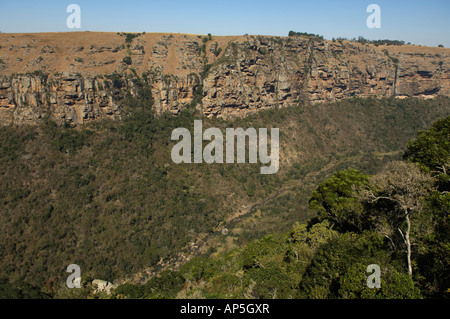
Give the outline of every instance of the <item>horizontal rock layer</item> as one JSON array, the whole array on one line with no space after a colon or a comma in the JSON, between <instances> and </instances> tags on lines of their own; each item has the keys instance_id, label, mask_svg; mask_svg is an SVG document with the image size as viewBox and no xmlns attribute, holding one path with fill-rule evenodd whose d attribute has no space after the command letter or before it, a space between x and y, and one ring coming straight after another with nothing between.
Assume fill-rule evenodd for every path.
<instances>
[{"instance_id":1,"label":"horizontal rock layer","mask_svg":"<svg viewBox=\"0 0 450 319\"><path fill-rule=\"evenodd\" d=\"M122 119L125 93L139 94L136 78L145 79L152 91L155 109L158 113L167 112L178 114L182 109L194 104L208 117L244 116L256 110L279 107L300 103L332 101L350 97L406 97L413 96L430 98L439 94L450 95L450 49L407 45L401 46L377 46L346 41L319 41L304 37L241 36L224 37L171 34L141 34L130 40L125 34L84 32L67 33L17 34L0 34L0 124L37 123L46 113L59 123L83 124L96 119L105 118Z\"/></svg>"}]
</instances>

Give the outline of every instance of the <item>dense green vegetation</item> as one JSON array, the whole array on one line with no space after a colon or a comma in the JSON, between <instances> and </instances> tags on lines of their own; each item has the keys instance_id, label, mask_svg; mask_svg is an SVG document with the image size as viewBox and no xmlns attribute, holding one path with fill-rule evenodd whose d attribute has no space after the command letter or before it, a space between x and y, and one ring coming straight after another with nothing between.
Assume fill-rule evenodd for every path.
<instances>
[{"instance_id":1,"label":"dense green vegetation","mask_svg":"<svg viewBox=\"0 0 450 319\"><path fill-rule=\"evenodd\" d=\"M231 120L203 119L204 129L208 127L280 127L280 171L275 175L259 175L260 164L225 164L175 165L170 158L172 129L184 126L193 132L193 121L201 117L191 105L177 116L166 114L155 116L152 110L152 97L145 78L135 77L139 97L126 96L124 102L125 116L123 121L104 120L79 127L59 127L49 119L44 119L39 126L0 127L0 230L1 234L0 263L3 278L0 287L1 297L15 296L32 297L35 290L44 296L61 297L67 275L66 267L73 263L80 265L83 276L113 281L127 277L183 251L189 252L188 244L202 237L206 253L204 258L187 264L191 279L186 279L186 272L165 275L172 283L163 289L165 282L155 278L146 283L144 295L152 297L174 297L188 280L194 287L211 274L215 286L228 285L228 280L214 276L214 268L204 266L218 261L207 257L222 255L228 268L223 269L223 275L236 271L250 273L251 277L243 277L248 284L231 288L230 295L257 296L274 292L273 280L251 291L248 286L273 274L280 283L289 282L288 286L276 289L276 297L298 296L302 272L310 271L304 263L291 263L287 270L279 272L279 262L284 260L286 253L280 247L292 247L295 260L297 246L307 243L290 235L267 235L288 233L296 221L302 223L315 214L315 209L309 209L310 195L317 185L335 172L352 168L373 175L388 161L401 158L404 147L418 129L424 129L439 118L449 115L449 99L444 97L426 101L415 99L355 99L314 106L302 105L276 110L261 111L249 117ZM435 267L448 267L440 259L445 252L445 243L440 249L433 246L445 237L441 232L422 239L435 249L426 251L436 262L428 266L422 262L423 272L413 273L439 282L443 277ZM301 231L306 241L322 241L310 231L324 232L331 237L341 232L355 231L352 220L359 217L359 213L352 213L346 225L329 229L334 220L330 217ZM445 200L440 193L432 193L428 205L441 219ZM311 258L325 247L308 247L303 253ZM122 86L120 77L112 75L111 84L119 90ZM335 205L346 207L359 203L349 199ZM374 232L365 222L356 225L365 231ZM236 218L231 217L243 208L249 208L246 213ZM227 240L223 241L222 226L229 229ZM230 250L247 244L243 250L227 255ZM275 252L260 260L261 250ZM264 237L268 248L253 240ZM393 265L392 276L401 271L400 266ZM360 239L359 245L372 245L371 241ZM393 257L387 253L383 257L389 265ZM31 287L28 292L18 292L17 287ZM253 262L263 263L264 267L253 267ZM447 188L444 175L438 179ZM127 289L122 288L122 295L129 296ZM208 295L222 294L214 291Z\"/></svg>"},{"instance_id":2,"label":"dense green vegetation","mask_svg":"<svg viewBox=\"0 0 450 319\"><path fill-rule=\"evenodd\" d=\"M278 235L270 235L231 252L211 259L197 258L183 265L179 271L162 273L160 277L154 277L143 286L121 285L115 291L112 297L145 298L169 297L190 298L389 298L435 298L450 297L450 277L448 270L450 259L449 217L450 197L446 169L440 169L434 176L426 175L435 169L449 167L450 116L437 122L426 132L421 132L418 137L409 143L405 156L413 162L391 162L377 175L369 176L354 169L337 172L321 183L313 193L310 202L311 206L318 214L307 223L296 223L289 232ZM404 226L404 218L397 218L403 207L398 204L408 205L413 198L422 204L421 210L413 214L413 205L407 209L411 219L413 273L409 274L404 257L404 236L401 230ZM381 267L381 288L371 288L366 286L366 267L372 263ZM430 177L430 184L415 183L421 174ZM371 201L367 194L382 195L383 202ZM378 185L379 178L385 182L385 190ZM388 189L393 189L390 199L385 195ZM421 172L416 164L420 164Z\"/></svg>"}]
</instances>

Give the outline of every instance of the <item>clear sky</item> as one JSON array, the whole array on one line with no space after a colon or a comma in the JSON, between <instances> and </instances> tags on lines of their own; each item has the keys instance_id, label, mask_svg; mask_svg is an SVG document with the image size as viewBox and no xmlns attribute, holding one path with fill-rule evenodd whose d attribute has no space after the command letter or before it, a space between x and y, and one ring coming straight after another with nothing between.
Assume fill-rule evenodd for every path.
<instances>
[{"instance_id":1,"label":"clear sky","mask_svg":"<svg viewBox=\"0 0 450 319\"><path fill-rule=\"evenodd\" d=\"M0 31L9 33L40 32L97 31L128 32L160 32L226 35L241 35L245 34L286 36L290 30L319 34L328 39L340 37L351 38L361 36L370 39L381 39L402 40L416 44L435 46L442 44L446 47L450 47L450 0L368 0L315 0L311 1L295 0L244 0L176 1L112 0L107 1L93 0L60 0L40 1L0 0ZM81 29L69 29L66 24L66 19L71 14L66 12L67 5L74 3L81 7ZM367 5L374 3L381 7L381 29L369 29L366 24L367 17L371 14L366 12Z\"/></svg>"}]
</instances>

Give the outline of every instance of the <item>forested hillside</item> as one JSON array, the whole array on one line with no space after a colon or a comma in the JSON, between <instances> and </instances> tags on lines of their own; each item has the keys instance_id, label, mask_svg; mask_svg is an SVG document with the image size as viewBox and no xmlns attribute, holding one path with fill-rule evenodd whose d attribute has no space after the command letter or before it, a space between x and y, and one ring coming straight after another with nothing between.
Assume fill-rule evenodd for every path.
<instances>
[{"instance_id":1,"label":"forested hillside","mask_svg":"<svg viewBox=\"0 0 450 319\"><path fill-rule=\"evenodd\" d=\"M147 89L138 97L128 96L123 121L104 120L77 127L60 127L47 118L38 126L0 127L0 266L1 270L0 295L4 297L61 296L68 264L79 264L85 280L99 278L115 283L128 278L146 283L150 271L158 272L163 266L183 266L179 272L165 272L149 281L151 289L139 297L178 296L300 297L363 296L367 292L341 288L344 277L356 272L370 259L384 267L387 280L407 282L404 290L386 284L379 296L424 296L444 293L445 287L445 252L447 189L446 172L427 180L435 190L427 186L421 196L426 199L412 221L412 277L408 274L403 244L397 230L388 227L405 227L394 200L374 201L371 195L379 196L386 186L375 178L379 174L392 174L393 167L382 168L391 160L401 160L406 146L419 130L428 128L438 119L449 115L449 97L440 97L431 100L407 99L350 99L339 102L313 105L299 105L259 112L247 117L230 120L203 118L204 128L209 127L278 127L280 131L280 171L274 175L259 175L260 164L173 164L169 153L175 143L170 140L172 130L178 127L193 129L193 121L202 117L195 109L187 109L176 116L165 114L156 116L151 109L152 97ZM428 159L421 146L434 145L420 140L409 145L407 156L431 174L440 168L441 150L430 149L439 159ZM358 193L328 194L319 188L331 178L366 187ZM165 276L173 283L173 290L154 290L159 281ZM181 252L191 257L201 253L204 257L185 264L186 258L172 259ZM378 210L386 211L385 219L374 219L369 212ZM333 205L344 206L341 216L334 216ZM344 284L352 285L362 278L352 276ZM116 293L127 296L133 294L122 287ZM415 171L406 164L399 165L402 170ZM224 238L222 228L227 228L229 232ZM332 173L345 170L332 178ZM408 289L414 285L421 289ZM415 234L417 228L424 232Z\"/></svg>"},{"instance_id":2,"label":"forested hillside","mask_svg":"<svg viewBox=\"0 0 450 319\"><path fill-rule=\"evenodd\" d=\"M185 264L177 272L165 271L142 286L122 285L115 290L113 297L122 298L306 298L320 299L327 298L450 298L450 277L448 272L450 260L449 214L450 210L450 117L438 121L426 132L422 132L408 144L403 161L390 161L378 174L370 175L351 169L337 172L321 183L313 193L309 203L317 215L306 223L296 223L288 232L266 236L243 247L211 259L197 258ZM371 289L366 286L367 266L374 264L380 266L381 272L380 288Z\"/></svg>"}]
</instances>

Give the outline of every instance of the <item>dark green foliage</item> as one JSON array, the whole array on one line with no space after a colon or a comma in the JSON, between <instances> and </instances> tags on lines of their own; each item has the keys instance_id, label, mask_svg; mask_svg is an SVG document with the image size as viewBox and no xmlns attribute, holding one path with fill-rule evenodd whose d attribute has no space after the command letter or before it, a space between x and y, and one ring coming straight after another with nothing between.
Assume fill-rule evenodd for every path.
<instances>
[{"instance_id":1,"label":"dark green foliage","mask_svg":"<svg viewBox=\"0 0 450 319\"><path fill-rule=\"evenodd\" d=\"M174 298L181 289L181 285L184 283L184 279L179 272L175 272L167 270L160 273L159 277L154 277L144 285L146 292L150 298L167 299Z\"/></svg>"},{"instance_id":2,"label":"dark green foliage","mask_svg":"<svg viewBox=\"0 0 450 319\"><path fill-rule=\"evenodd\" d=\"M373 44L377 46L382 45L388 45L400 46L405 44L405 42L404 41L396 40L390 40L386 39L382 40L373 40L365 39L364 37L360 36L359 35L358 39L353 38L351 41L357 42L363 44L369 43Z\"/></svg>"},{"instance_id":3,"label":"dark green foliage","mask_svg":"<svg viewBox=\"0 0 450 319\"><path fill-rule=\"evenodd\" d=\"M349 39L345 37L343 37L333 38L332 41L335 42L336 40L342 43L342 41L346 41L357 42L361 44L373 44L376 46L382 45L386 45L390 46L391 45L400 46L405 44L405 42L400 40L393 40L385 39L375 40L371 40L367 39L362 36L357 37L359 38L353 38ZM410 44L412 43L407 43Z\"/></svg>"},{"instance_id":4,"label":"dark green foliage","mask_svg":"<svg viewBox=\"0 0 450 319\"><path fill-rule=\"evenodd\" d=\"M450 275L448 271L450 264L450 220L449 216L450 208L450 193L444 194L436 190L428 197L427 202L428 206L427 210L431 216L433 231L424 238L421 238L420 244L424 246L417 258L417 264L419 273L418 280L423 288L430 296L440 298L443 296L449 299L450 295L448 288L450 285Z\"/></svg>"},{"instance_id":5,"label":"dark green foliage","mask_svg":"<svg viewBox=\"0 0 450 319\"><path fill-rule=\"evenodd\" d=\"M27 141L31 141L35 140L37 133L31 129L27 129L19 134L10 134L10 128L4 127L0 127L0 136L1 140L0 147L0 159L6 162L12 162L16 160L19 155L24 152L24 146Z\"/></svg>"},{"instance_id":6,"label":"dark green foliage","mask_svg":"<svg viewBox=\"0 0 450 319\"><path fill-rule=\"evenodd\" d=\"M204 55L206 54L206 44L203 44L200 48L200 52Z\"/></svg>"},{"instance_id":7,"label":"dark green foliage","mask_svg":"<svg viewBox=\"0 0 450 319\"><path fill-rule=\"evenodd\" d=\"M449 182L445 180L449 175L448 170L450 163L450 117L438 120L431 128L426 131L420 131L417 137L408 143L407 149L404 155L404 158L420 165L421 168L428 172L440 175L443 175L438 178L442 178L444 183Z\"/></svg>"},{"instance_id":8,"label":"dark green foliage","mask_svg":"<svg viewBox=\"0 0 450 319\"><path fill-rule=\"evenodd\" d=\"M208 35L202 38L203 43L205 43L212 40L212 36L211 33L208 33Z\"/></svg>"},{"instance_id":9,"label":"dark green foliage","mask_svg":"<svg viewBox=\"0 0 450 319\"><path fill-rule=\"evenodd\" d=\"M427 205L426 212L431 221L432 231L425 236L420 238L419 244L423 246L417 257L417 264L420 275L417 278L423 288L430 296L439 297L445 296L446 298L450 298L450 292L447 287L450 287L450 275L448 271L450 264L450 219L449 215L450 209L450 192L436 190L431 193L426 200ZM442 184L437 179L436 186Z\"/></svg>"},{"instance_id":10,"label":"dark green foliage","mask_svg":"<svg viewBox=\"0 0 450 319\"><path fill-rule=\"evenodd\" d=\"M189 262L182 265L180 271L184 278L188 282L197 281L201 279L209 279L213 275L216 270L214 267L214 263L211 259L204 257L198 257Z\"/></svg>"},{"instance_id":11,"label":"dark green foliage","mask_svg":"<svg viewBox=\"0 0 450 319\"><path fill-rule=\"evenodd\" d=\"M399 61L399 59L390 55L388 51L389 50L383 49L384 54L396 65L398 65Z\"/></svg>"},{"instance_id":12,"label":"dark green foliage","mask_svg":"<svg viewBox=\"0 0 450 319\"><path fill-rule=\"evenodd\" d=\"M48 294L41 292L41 289L30 284L22 281L16 281L11 283L5 278L0 278L0 299L49 299L50 297Z\"/></svg>"},{"instance_id":13,"label":"dark green foliage","mask_svg":"<svg viewBox=\"0 0 450 319\"><path fill-rule=\"evenodd\" d=\"M305 297L317 299L328 298L409 298L420 298L420 291L414 287L414 283L406 273L401 274L396 268L384 243L383 238L375 233L369 232L358 235L350 232L341 235L320 247L305 275L301 285L301 291L305 293ZM381 289L369 289L366 284L366 267L371 264L378 264L382 270L382 276Z\"/></svg>"},{"instance_id":14,"label":"dark green foliage","mask_svg":"<svg viewBox=\"0 0 450 319\"><path fill-rule=\"evenodd\" d=\"M208 74L212 66L212 64L207 64L205 65L204 66L202 72L201 71L200 75L202 79L206 78L206 77Z\"/></svg>"},{"instance_id":15,"label":"dark green foliage","mask_svg":"<svg viewBox=\"0 0 450 319\"><path fill-rule=\"evenodd\" d=\"M216 51L215 49L213 53L217 58L219 56L222 51L222 48L218 47L220 48L217 48Z\"/></svg>"},{"instance_id":16,"label":"dark green foliage","mask_svg":"<svg viewBox=\"0 0 450 319\"><path fill-rule=\"evenodd\" d=\"M114 292L115 292L115 296L122 295L129 299L142 299L144 296L145 290L144 286L140 285L133 285L129 283L125 283L117 287Z\"/></svg>"},{"instance_id":17,"label":"dark green foliage","mask_svg":"<svg viewBox=\"0 0 450 319\"><path fill-rule=\"evenodd\" d=\"M132 58L129 56L127 56L123 58L123 62L128 65L131 65L132 63Z\"/></svg>"},{"instance_id":18,"label":"dark green foliage","mask_svg":"<svg viewBox=\"0 0 450 319\"><path fill-rule=\"evenodd\" d=\"M54 144L53 144L56 149L61 152L67 152L70 154L72 154L85 145L89 146L89 137L94 133L89 130L78 131L72 128L66 128L63 132L59 131L57 135L52 137Z\"/></svg>"},{"instance_id":19,"label":"dark green foliage","mask_svg":"<svg viewBox=\"0 0 450 319\"><path fill-rule=\"evenodd\" d=\"M195 87L193 94L193 98L191 104L190 102L190 107L193 108L199 104L200 104L203 98L203 85L199 85Z\"/></svg>"},{"instance_id":20,"label":"dark green foliage","mask_svg":"<svg viewBox=\"0 0 450 319\"><path fill-rule=\"evenodd\" d=\"M421 299L422 297L419 289L415 285L413 281L409 275L403 272L399 271L391 265L383 265L381 276L381 288L377 289L372 289L368 288L366 283L367 277L370 273L366 272L367 267L366 260L361 260L361 262L357 262L347 267L344 273L340 278L336 286L339 287L337 294L338 298L349 299Z\"/></svg>"},{"instance_id":21,"label":"dark green foliage","mask_svg":"<svg viewBox=\"0 0 450 319\"><path fill-rule=\"evenodd\" d=\"M320 35L312 34L305 32L299 32L289 31L288 36L291 37L298 36L302 36L307 37L313 40L319 41L324 40L323 36Z\"/></svg>"},{"instance_id":22,"label":"dark green foliage","mask_svg":"<svg viewBox=\"0 0 450 319\"><path fill-rule=\"evenodd\" d=\"M449 296L450 276L447 270L450 265L450 221L449 217L450 207L450 176L449 172L450 162L450 116L437 121L428 130L419 132L416 138L409 142L405 153L404 158L414 163L418 164L421 169L429 173L434 177L435 183L435 188L426 199L427 206L426 211L430 221L433 231L423 238L421 238L421 243L425 248L418 256L418 264L419 270L424 277L419 280L432 296L445 294L446 298Z\"/></svg>"},{"instance_id":23,"label":"dark green foliage","mask_svg":"<svg viewBox=\"0 0 450 319\"><path fill-rule=\"evenodd\" d=\"M123 33L117 33L121 36L125 36L125 42L127 43L131 43L134 39L135 38L140 36L146 33L127 33L121 32Z\"/></svg>"},{"instance_id":24,"label":"dark green foliage","mask_svg":"<svg viewBox=\"0 0 450 319\"><path fill-rule=\"evenodd\" d=\"M181 285L184 283L184 279L179 272L167 271L162 271L158 277L152 277L145 285L133 285L126 283L116 288L114 292L114 296L122 295L124 297L130 299L167 299L174 298L181 289Z\"/></svg>"},{"instance_id":25,"label":"dark green foliage","mask_svg":"<svg viewBox=\"0 0 450 319\"><path fill-rule=\"evenodd\" d=\"M348 170L335 173L331 178L321 183L313 193L310 202L311 208L317 211L320 219L328 219L334 223L342 231L350 230L357 231L361 231L367 228L369 221L362 205L355 196L355 188L361 186L368 185L368 175L362 173L356 170Z\"/></svg>"}]
</instances>

